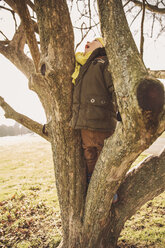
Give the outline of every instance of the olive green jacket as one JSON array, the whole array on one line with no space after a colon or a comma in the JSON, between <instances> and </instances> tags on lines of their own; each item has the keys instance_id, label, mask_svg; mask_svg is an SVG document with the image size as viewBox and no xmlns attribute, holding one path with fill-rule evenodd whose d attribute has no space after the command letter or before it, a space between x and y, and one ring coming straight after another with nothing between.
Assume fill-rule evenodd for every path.
<instances>
[{"instance_id":1,"label":"olive green jacket","mask_svg":"<svg viewBox=\"0 0 165 248\"><path fill-rule=\"evenodd\" d=\"M81 68L74 87L73 98L72 112L71 127L75 129L86 129L105 132L110 131L114 132L116 125L116 110L114 96L114 90L111 75L108 71L107 67L108 65L108 60L106 56L104 48L96 48L90 56L85 64Z\"/></svg>"}]
</instances>

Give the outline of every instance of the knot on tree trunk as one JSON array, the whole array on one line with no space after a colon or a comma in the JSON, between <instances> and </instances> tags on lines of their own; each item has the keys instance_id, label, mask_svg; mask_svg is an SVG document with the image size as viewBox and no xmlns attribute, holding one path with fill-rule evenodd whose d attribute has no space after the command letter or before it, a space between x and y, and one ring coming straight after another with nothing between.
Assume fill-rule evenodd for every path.
<instances>
[{"instance_id":1,"label":"knot on tree trunk","mask_svg":"<svg viewBox=\"0 0 165 248\"><path fill-rule=\"evenodd\" d=\"M143 111L151 111L158 114L163 110L164 100L164 89L162 84L156 81L149 79L143 79L145 80L141 81L137 89L137 97L139 105Z\"/></svg>"},{"instance_id":2,"label":"knot on tree trunk","mask_svg":"<svg viewBox=\"0 0 165 248\"><path fill-rule=\"evenodd\" d=\"M43 64L42 63L41 68L40 70L42 75L45 76L46 70L46 66L47 65Z\"/></svg>"},{"instance_id":3,"label":"knot on tree trunk","mask_svg":"<svg viewBox=\"0 0 165 248\"><path fill-rule=\"evenodd\" d=\"M146 79L142 80L138 86L137 91L137 98L139 106L142 110L142 112L145 122L147 129L154 128L156 128L158 124L158 117L161 112L162 112L164 104L164 86L160 82L155 79L149 78L144 78Z\"/></svg>"}]
</instances>

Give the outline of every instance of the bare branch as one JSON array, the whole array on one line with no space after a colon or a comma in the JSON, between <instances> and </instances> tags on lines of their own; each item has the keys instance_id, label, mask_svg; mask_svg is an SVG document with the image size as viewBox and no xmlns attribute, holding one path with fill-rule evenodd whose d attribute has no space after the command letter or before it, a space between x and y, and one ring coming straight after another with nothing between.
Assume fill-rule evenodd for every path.
<instances>
[{"instance_id":1,"label":"bare branch","mask_svg":"<svg viewBox=\"0 0 165 248\"><path fill-rule=\"evenodd\" d=\"M127 175L124 182L120 186L117 193L119 198L118 203L112 204L110 212L107 223L108 229L106 233L103 228L102 235L104 235L105 240L109 238L109 243L113 242L114 232L114 226L115 228L115 234L119 235L127 219L131 218L136 212L138 210L147 202L162 193L165 189L165 179L164 181L165 173L165 148L159 156L153 156L146 159L139 165L130 170Z\"/></svg>"},{"instance_id":2,"label":"bare branch","mask_svg":"<svg viewBox=\"0 0 165 248\"><path fill-rule=\"evenodd\" d=\"M14 64L28 79L33 71L34 73L34 65L32 59L29 58L24 52L24 48L26 41L26 37L23 25L22 26L22 22L19 27L15 33L12 40L11 41L7 40L3 41L0 41L0 53L10 60L10 62ZM37 26L36 29L37 31Z\"/></svg>"},{"instance_id":3,"label":"bare branch","mask_svg":"<svg viewBox=\"0 0 165 248\"><path fill-rule=\"evenodd\" d=\"M129 0L123 5L123 9L126 5L127 7L127 3L128 5L131 0Z\"/></svg>"},{"instance_id":4,"label":"bare branch","mask_svg":"<svg viewBox=\"0 0 165 248\"><path fill-rule=\"evenodd\" d=\"M0 32L2 35L2 37L3 35L6 40L7 41L9 41L6 35L1 31Z\"/></svg>"},{"instance_id":5,"label":"bare branch","mask_svg":"<svg viewBox=\"0 0 165 248\"><path fill-rule=\"evenodd\" d=\"M6 10L10 12L12 12L14 11L6 7L2 6L0 6L0 9L2 9Z\"/></svg>"},{"instance_id":6,"label":"bare branch","mask_svg":"<svg viewBox=\"0 0 165 248\"><path fill-rule=\"evenodd\" d=\"M132 6L130 9L129 7L125 13L129 13L128 12L130 13L135 7L136 6Z\"/></svg>"},{"instance_id":7,"label":"bare branch","mask_svg":"<svg viewBox=\"0 0 165 248\"><path fill-rule=\"evenodd\" d=\"M99 26L99 22L95 20L98 20L98 14L96 1L91 2L91 0L87 0L89 1L78 1L76 2L77 10L78 14L79 12L79 17L74 22L73 27L74 29L78 29L81 33L79 36L80 39L79 40L76 46L75 50L77 50L78 47L90 32L95 32L96 28L99 32L100 31L98 27ZM79 2L80 2L80 6L79 7ZM78 25L75 24L78 23ZM92 7L91 5L92 3ZM97 19L96 17L97 15ZM71 15L72 17L72 14Z\"/></svg>"},{"instance_id":8,"label":"bare branch","mask_svg":"<svg viewBox=\"0 0 165 248\"><path fill-rule=\"evenodd\" d=\"M80 30L85 30L93 28L97 26L98 24L99 26L99 22L97 23L96 23L90 26L82 27L73 26L73 28Z\"/></svg>"},{"instance_id":9,"label":"bare branch","mask_svg":"<svg viewBox=\"0 0 165 248\"><path fill-rule=\"evenodd\" d=\"M153 15L152 25L151 30L151 38L153 35L153 33L155 21L155 12Z\"/></svg>"},{"instance_id":10,"label":"bare branch","mask_svg":"<svg viewBox=\"0 0 165 248\"><path fill-rule=\"evenodd\" d=\"M131 23L130 22L130 27L136 19L138 17L142 10L140 8L140 10L133 19Z\"/></svg>"},{"instance_id":11,"label":"bare branch","mask_svg":"<svg viewBox=\"0 0 165 248\"><path fill-rule=\"evenodd\" d=\"M8 40L3 40L1 41L0 42L0 48L2 46L9 45L10 41Z\"/></svg>"},{"instance_id":12,"label":"bare branch","mask_svg":"<svg viewBox=\"0 0 165 248\"><path fill-rule=\"evenodd\" d=\"M18 10L16 5L14 1L12 0L5 0L5 2L13 9L10 11L14 11L13 12L18 14ZM29 0L27 0L27 4L31 7L34 12L35 10L35 8L33 3ZM33 20L31 20L33 23L35 32L38 33L38 27L37 23Z\"/></svg>"},{"instance_id":13,"label":"bare branch","mask_svg":"<svg viewBox=\"0 0 165 248\"><path fill-rule=\"evenodd\" d=\"M34 121L26 116L21 114L17 112L6 103L2 97L0 97L0 106L2 107L5 112L5 117L8 118L12 119L16 121L26 127L39 135L44 138L48 141L50 141L50 136L49 138L48 132L43 132L43 125L40 124L35 121Z\"/></svg>"},{"instance_id":14,"label":"bare branch","mask_svg":"<svg viewBox=\"0 0 165 248\"><path fill-rule=\"evenodd\" d=\"M0 6L1 9L4 9L8 11L12 14L14 20L15 26L15 30L17 27L17 22L15 16L15 11L11 9L7 8L3 6Z\"/></svg>"},{"instance_id":15,"label":"bare branch","mask_svg":"<svg viewBox=\"0 0 165 248\"><path fill-rule=\"evenodd\" d=\"M157 78L164 79L165 79L165 70L152 70L148 69L149 74Z\"/></svg>"},{"instance_id":16,"label":"bare branch","mask_svg":"<svg viewBox=\"0 0 165 248\"><path fill-rule=\"evenodd\" d=\"M91 17L92 19L91 15L91 11L90 0L88 0L88 4L89 14L89 24L90 28L92 24L91 21Z\"/></svg>"},{"instance_id":17,"label":"bare branch","mask_svg":"<svg viewBox=\"0 0 165 248\"><path fill-rule=\"evenodd\" d=\"M82 37L79 43L76 45L75 50L76 51L78 47L82 42L88 34L90 31L90 27L89 30L88 28L84 36L82 33ZM82 29L81 27L81 33L82 31L83 27Z\"/></svg>"},{"instance_id":18,"label":"bare branch","mask_svg":"<svg viewBox=\"0 0 165 248\"><path fill-rule=\"evenodd\" d=\"M33 1L27 0L26 1L26 3L30 6L33 11L35 11L35 5L31 2Z\"/></svg>"},{"instance_id":19,"label":"bare branch","mask_svg":"<svg viewBox=\"0 0 165 248\"><path fill-rule=\"evenodd\" d=\"M21 51L23 52L26 41L26 36L24 31L24 27L23 27L22 23L21 23L17 31L16 31L12 40L10 43L10 46L14 46L16 50Z\"/></svg>"},{"instance_id":20,"label":"bare branch","mask_svg":"<svg viewBox=\"0 0 165 248\"><path fill-rule=\"evenodd\" d=\"M143 0L142 10L142 14L141 27L141 31L140 46L140 53L143 59L143 53L144 39L144 26L145 12L145 0Z\"/></svg>"},{"instance_id":21,"label":"bare branch","mask_svg":"<svg viewBox=\"0 0 165 248\"><path fill-rule=\"evenodd\" d=\"M161 28L156 38L157 39L158 39L160 35L164 32L165 28L164 25L164 21L160 20L162 19L157 17L155 18L159 21Z\"/></svg>"},{"instance_id":22,"label":"bare branch","mask_svg":"<svg viewBox=\"0 0 165 248\"><path fill-rule=\"evenodd\" d=\"M9 11L13 11L18 14L18 10L16 5L15 2L16 1L10 0L3 0L13 9ZM35 6L30 0L26 0L26 2L31 8L35 13Z\"/></svg>"},{"instance_id":23,"label":"bare branch","mask_svg":"<svg viewBox=\"0 0 165 248\"><path fill-rule=\"evenodd\" d=\"M27 42L30 49L33 60L35 65L36 71L38 71L38 67L40 59L40 54L36 38L35 36L33 24L31 19L29 11L25 2L25 1L17 0L15 1L17 6L18 12L24 26L25 32L26 32Z\"/></svg>"},{"instance_id":24,"label":"bare branch","mask_svg":"<svg viewBox=\"0 0 165 248\"><path fill-rule=\"evenodd\" d=\"M146 9L147 9L155 13L164 14L165 14L165 8L160 8L156 5L152 5L148 3L146 3ZM142 5L143 3L137 0L130 0L137 6L142 7Z\"/></svg>"},{"instance_id":25,"label":"bare branch","mask_svg":"<svg viewBox=\"0 0 165 248\"><path fill-rule=\"evenodd\" d=\"M4 0L4 2L5 2L11 7L13 11L17 13L18 11L17 12L17 7L14 1L12 0Z\"/></svg>"},{"instance_id":26,"label":"bare branch","mask_svg":"<svg viewBox=\"0 0 165 248\"><path fill-rule=\"evenodd\" d=\"M5 46L7 44L4 42L0 42L0 53L3 55L12 63L28 78L30 77L31 73L35 72L34 71L34 66L33 62L29 57L24 54L24 52L16 50L14 46L9 46L11 45Z\"/></svg>"},{"instance_id":27,"label":"bare branch","mask_svg":"<svg viewBox=\"0 0 165 248\"><path fill-rule=\"evenodd\" d=\"M129 171L124 182L120 186L118 191L119 197L119 202L115 205L116 219L116 226L120 218L120 224L123 220L123 223L133 215L136 214L134 213L147 202L162 193L165 189L165 147L159 156L151 156L147 158L143 161L136 167ZM121 211L124 215L120 215ZM149 172L149 177L148 175Z\"/></svg>"}]
</instances>

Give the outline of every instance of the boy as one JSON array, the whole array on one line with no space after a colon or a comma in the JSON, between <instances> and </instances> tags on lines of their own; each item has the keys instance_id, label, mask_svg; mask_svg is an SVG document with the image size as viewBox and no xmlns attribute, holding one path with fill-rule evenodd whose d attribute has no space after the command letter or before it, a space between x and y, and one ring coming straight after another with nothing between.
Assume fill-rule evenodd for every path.
<instances>
[{"instance_id":1,"label":"boy","mask_svg":"<svg viewBox=\"0 0 165 248\"><path fill-rule=\"evenodd\" d=\"M113 84L111 76L107 69L108 65L108 58L107 58L102 38L97 38L91 42L87 42L84 53L76 53L75 57L76 59L76 64L75 71L72 76L74 85L73 99L72 114L71 124L72 128L81 130L82 144L83 149L87 167L87 179L89 184L89 182L92 174L97 160L104 145L104 140L112 135L115 130L117 120L116 119L116 108L114 94Z\"/></svg>"}]
</instances>

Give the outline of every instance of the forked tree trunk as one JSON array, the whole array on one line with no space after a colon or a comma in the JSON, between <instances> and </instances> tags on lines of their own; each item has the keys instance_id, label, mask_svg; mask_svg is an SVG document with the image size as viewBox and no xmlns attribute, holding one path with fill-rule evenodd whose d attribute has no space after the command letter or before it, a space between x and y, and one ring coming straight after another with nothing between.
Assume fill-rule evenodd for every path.
<instances>
[{"instance_id":1,"label":"forked tree trunk","mask_svg":"<svg viewBox=\"0 0 165 248\"><path fill-rule=\"evenodd\" d=\"M63 233L63 239L59 247L64 248L113 248L117 247L117 241L125 222L146 202L165 190L164 178L165 174L165 151L158 157L154 157L146 161L133 171L126 175L132 163L165 129L165 119L163 106L164 102L164 88L158 80L149 76L139 54L128 27L120 0L98 0L102 30L105 39L106 49L108 56L119 108L122 118L122 123L118 123L115 133L106 141L102 152L95 167L88 189L86 182L86 174L81 145L80 132L70 129L69 122L71 118L72 90L71 75L74 69L74 39L72 26L67 6L66 1L56 0L34 1L38 22L39 29L41 54L39 54L37 46L32 47L36 37L31 35L33 29L31 22L29 30L27 24L29 16L25 1L15 0L15 4L23 22L27 37L32 56L38 55L34 59L36 70L31 76L29 82L29 87L37 93L42 103L46 113L49 129L46 137L51 143L58 196L60 205ZM21 116L15 112L0 97L0 104L6 112L6 116L21 120ZM112 204L112 199L117 190L120 199L116 204ZM39 135L41 127L33 123ZM17 66L23 70L27 67L21 66L20 60ZM23 123L28 127L29 118ZM23 3L23 11L20 11ZM154 170L156 165L158 169ZM148 177L148 169L150 174Z\"/></svg>"}]
</instances>

